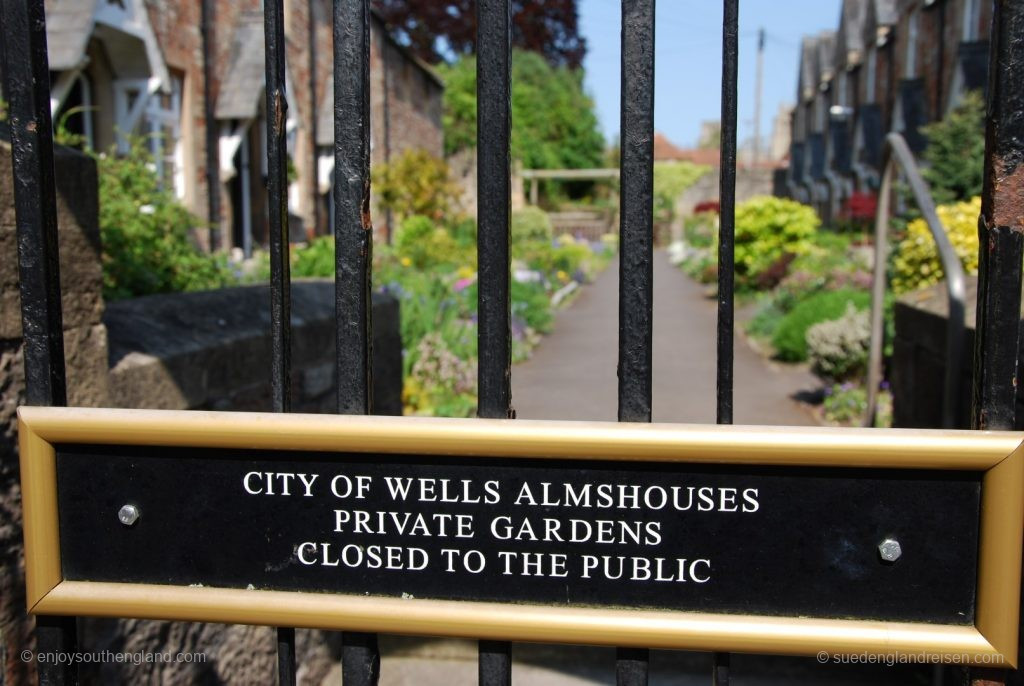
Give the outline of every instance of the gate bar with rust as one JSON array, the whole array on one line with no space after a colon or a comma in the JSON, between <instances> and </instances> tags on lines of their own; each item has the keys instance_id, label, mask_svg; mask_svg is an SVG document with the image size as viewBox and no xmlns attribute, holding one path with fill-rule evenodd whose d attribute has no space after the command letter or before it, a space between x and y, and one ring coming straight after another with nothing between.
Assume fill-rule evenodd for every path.
<instances>
[{"instance_id":1,"label":"gate bar with rust","mask_svg":"<svg viewBox=\"0 0 1024 686\"><path fill-rule=\"evenodd\" d=\"M3 71L9 103L8 119L10 128L16 221L26 395L26 404L46 406L63 406L67 404L55 185L49 72L43 0L1 0L0 5L0 24L3 28ZM36 616L36 649L40 652L74 652L77 648L76 617ZM40 683L58 686L78 683L78 665L38 660L36 667Z\"/></svg>"}]
</instances>

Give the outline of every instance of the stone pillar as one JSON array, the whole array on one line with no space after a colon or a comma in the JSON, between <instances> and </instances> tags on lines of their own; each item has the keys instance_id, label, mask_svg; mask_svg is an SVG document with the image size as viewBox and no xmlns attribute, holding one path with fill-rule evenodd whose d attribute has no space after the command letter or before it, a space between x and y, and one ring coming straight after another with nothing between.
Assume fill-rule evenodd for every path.
<instances>
[{"instance_id":1,"label":"stone pillar","mask_svg":"<svg viewBox=\"0 0 1024 686\"><path fill-rule=\"evenodd\" d=\"M0 432L0 617L0 656L4 661L0 683L28 683L34 680L34 666L20 661L20 653L31 645L32 622L25 612L21 503L16 428L16 408L24 399L24 374L16 234L10 144L0 140ZM55 162L64 335L69 405L101 406L108 405L108 362L106 330L101 320L103 309L96 163L91 158L67 148L55 149Z\"/></svg>"}]
</instances>

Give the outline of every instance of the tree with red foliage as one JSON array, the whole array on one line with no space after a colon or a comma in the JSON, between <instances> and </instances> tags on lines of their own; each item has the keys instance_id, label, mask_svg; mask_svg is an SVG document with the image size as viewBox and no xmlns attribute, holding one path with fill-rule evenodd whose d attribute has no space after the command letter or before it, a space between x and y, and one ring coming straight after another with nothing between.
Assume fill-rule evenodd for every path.
<instances>
[{"instance_id":1,"label":"tree with red foliage","mask_svg":"<svg viewBox=\"0 0 1024 686\"><path fill-rule=\"evenodd\" d=\"M476 37L476 0L373 0L373 7L387 25L412 52L429 63L437 63L445 59L442 51L446 48L458 55L474 53ZM541 54L553 66L579 67L586 52L586 41L579 33L577 4L576 0L512 0L513 22L512 44L516 47Z\"/></svg>"}]
</instances>

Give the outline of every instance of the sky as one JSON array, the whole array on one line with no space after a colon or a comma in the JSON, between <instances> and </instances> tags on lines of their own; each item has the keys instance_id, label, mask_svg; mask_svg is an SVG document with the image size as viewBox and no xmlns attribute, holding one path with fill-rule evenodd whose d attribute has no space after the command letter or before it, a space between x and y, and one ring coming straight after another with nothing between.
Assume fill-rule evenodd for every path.
<instances>
[{"instance_id":1,"label":"sky","mask_svg":"<svg viewBox=\"0 0 1024 686\"><path fill-rule=\"evenodd\" d=\"M696 145L702 121L720 120L722 2L715 0L657 0L655 7L655 129L683 148ZM796 92L800 42L803 35L838 29L841 0L741 0L739 26L740 33L738 129L740 142L753 135L757 29L764 28L767 34L764 59L764 81L761 116L762 147L769 145L773 121L781 103L793 104ZM612 142L619 132L620 54L621 0L579 0L581 32L587 40L588 52L584 62L587 92L595 99L603 133Z\"/></svg>"}]
</instances>

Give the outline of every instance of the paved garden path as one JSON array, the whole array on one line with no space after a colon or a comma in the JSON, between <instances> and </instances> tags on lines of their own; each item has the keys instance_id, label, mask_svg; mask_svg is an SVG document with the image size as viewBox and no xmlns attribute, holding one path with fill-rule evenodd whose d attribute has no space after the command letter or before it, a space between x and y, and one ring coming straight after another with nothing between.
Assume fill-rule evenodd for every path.
<instances>
[{"instance_id":1,"label":"paved garden path","mask_svg":"<svg viewBox=\"0 0 1024 686\"><path fill-rule=\"evenodd\" d=\"M557 315L552 333L541 341L531 359L514 367L512 373L513 406L519 418L590 420L615 420L617 415L618 265L616 260L591 284L586 286L575 301ZM713 423L715 419L716 336L716 301L707 297L705 289L670 264L664 251L655 253L654 278L653 421ZM738 333L735 343L734 421L738 424L814 425L814 418L792 398L796 393L815 389L815 379L809 372L775 364L762 358Z\"/></svg>"}]
</instances>

